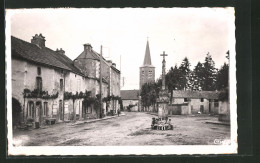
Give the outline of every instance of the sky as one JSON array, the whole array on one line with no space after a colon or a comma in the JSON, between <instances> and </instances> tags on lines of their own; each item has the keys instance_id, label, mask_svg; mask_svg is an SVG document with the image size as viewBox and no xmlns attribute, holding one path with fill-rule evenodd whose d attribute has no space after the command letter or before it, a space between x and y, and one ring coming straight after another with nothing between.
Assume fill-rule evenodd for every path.
<instances>
[{"instance_id":1,"label":"sky","mask_svg":"<svg viewBox=\"0 0 260 163\"><path fill-rule=\"evenodd\" d=\"M70 59L74 60L83 50L83 44L90 43L96 52L100 52L101 44L103 47L103 56L107 59L111 59L115 62L118 69L121 70L121 79L124 78L124 86L121 81L121 89L139 89L139 68L143 63L147 39L149 42L152 63L156 68L155 74L156 80L161 75L162 59L160 56L164 50L167 55L166 60L166 71L177 64L178 67L186 56L191 64L191 70L199 61L204 62L207 53L209 52L215 62L215 67L220 68L227 60L225 56L227 51L235 47L234 41L235 37L235 24L234 8L138 8L90 9L77 9L67 8L65 9L25 9L7 10L7 13L11 15L11 35L29 42L35 34L42 34L46 40L46 47L55 50L58 48L62 48Z\"/></svg>"}]
</instances>

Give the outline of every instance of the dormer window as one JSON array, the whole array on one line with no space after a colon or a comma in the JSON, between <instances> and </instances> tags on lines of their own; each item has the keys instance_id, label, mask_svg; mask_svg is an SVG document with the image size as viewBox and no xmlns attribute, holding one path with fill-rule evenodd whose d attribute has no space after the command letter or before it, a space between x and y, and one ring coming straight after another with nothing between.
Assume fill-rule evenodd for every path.
<instances>
[{"instance_id":1,"label":"dormer window","mask_svg":"<svg viewBox=\"0 0 260 163\"><path fill-rule=\"evenodd\" d=\"M37 75L41 75L41 67L37 67Z\"/></svg>"}]
</instances>

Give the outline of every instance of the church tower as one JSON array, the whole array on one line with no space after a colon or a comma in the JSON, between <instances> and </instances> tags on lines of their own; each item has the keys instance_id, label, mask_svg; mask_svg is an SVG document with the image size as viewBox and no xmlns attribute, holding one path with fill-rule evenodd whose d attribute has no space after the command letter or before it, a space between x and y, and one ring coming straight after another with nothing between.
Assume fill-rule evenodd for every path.
<instances>
[{"instance_id":1,"label":"church tower","mask_svg":"<svg viewBox=\"0 0 260 163\"><path fill-rule=\"evenodd\" d=\"M146 83L156 82L155 81L155 67L152 65L151 60L149 45L148 39L147 41L145 53L144 61L142 66L140 68L139 85L139 89L141 92L142 85Z\"/></svg>"}]
</instances>

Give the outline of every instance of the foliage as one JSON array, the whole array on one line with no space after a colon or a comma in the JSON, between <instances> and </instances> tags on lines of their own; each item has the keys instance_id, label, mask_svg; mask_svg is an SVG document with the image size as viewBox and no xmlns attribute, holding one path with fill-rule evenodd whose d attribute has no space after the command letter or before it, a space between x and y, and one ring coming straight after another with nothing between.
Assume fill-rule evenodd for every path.
<instances>
[{"instance_id":1,"label":"foliage","mask_svg":"<svg viewBox=\"0 0 260 163\"><path fill-rule=\"evenodd\" d=\"M227 86L226 88L222 90L219 94L219 100L222 101L227 101L229 97L229 90Z\"/></svg>"},{"instance_id":2,"label":"foliage","mask_svg":"<svg viewBox=\"0 0 260 163\"><path fill-rule=\"evenodd\" d=\"M144 107L148 107L154 105L156 102L156 100L158 97L159 92L160 88L158 84L156 83L146 83L142 86L141 90L141 94L140 94L141 96L142 104Z\"/></svg>"},{"instance_id":3,"label":"foliage","mask_svg":"<svg viewBox=\"0 0 260 163\"><path fill-rule=\"evenodd\" d=\"M202 90L207 91L211 91L216 90L216 71L215 64L210 54L208 53L205 59L205 62L203 64L203 72L204 76L203 74L204 84L202 86Z\"/></svg>"},{"instance_id":4,"label":"foliage","mask_svg":"<svg viewBox=\"0 0 260 163\"><path fill-rule=\"evenodd\" d=\"M191 72L190 67L191 65L187 57L185 57L182 62L179 68L180 78L179 84L180 84L181 89L185 89L183 90L189 89L190 85L190 79L189 81Z\"/></svg>"},{"instance_id":5,"label":"foliage","mask_svg":"<svg viewBox=\"0 0 260 163\"><path fill-rule=\"evenodd\" d=\"M178 89L183 89L181 88L185 85L183 79L183 75L182 75L180 70L176 67L178 66L176 64L174 68L172 66L166 75L166 86L168 87L168 91L171 93L170 100L171 102L172 100L172 91Z\"/></svg>"},{"instance_id":6,"label":"foliage","mask_svg":"<svg viewBox=\"0 0 260 163\"><path fill-rule=\"evenodd\" d=\"M195 67L192 73L191 74L191 89L197 91L197 90L201 90L201 89L204 84L204 76L203 72L204 74L203 64L199 62L198 63Z\"/></svg>"},{"instance_id":7,"label":"foliage","mask_svg":"<svg viewBox=\"0 0 260 163\"><path fill-rule=\"evenodd\" d=\"M137 106L135 105L129 104L127 107L127 111L130 112L131 112L131 108L134 108L132 107Z\"/></svg>"},{"instance_id":8,"label":"foliage","mask_svg":"<svg viewBox=\"0 0 260 163\"><path fill-rule=\"evenodd\" d=\"M77 91L74 95L72 92L64 92L64 98L65 100L72 99L73 101L77 99L79 99L86 98L91 96L91 91L87 91L87 89L84 94L82 91L78 93Z\"/></svg>"},{"instance_id":9,"label":"foliage","mask_svg":"<svg viewBox=\"0 0 260 163\"><path fill-rule=\"evenodd\" d=\"M217 69L215 68L215 64L210 54L208 53L205 58L205 62L203 63L198 62L190 76L191 85L191 89L193 90L197 90L212 91L216 90L216 83Z\"/></svg>"},{"instance_id":10,"label":"foliage","mask_svg":"<svg viewBox=\"0 0 260 163\"><path fill-rule=\"evenodd\" d=\"M110 110L110 112L107 112L107 116L114 116L114 110Z\"/></svg>"},{"instance_id":11,"label":"foliage","mask_svg":"<svg viewBox=\"0 0 260 163\"><path fill-rule=\"evenodd\" d=\"M108 96L102 99L103 102L107 102L112 100L116 100L120 101L121 99L121 97L112 95L111 95L109 96Z\"/></svg>"},{"instance_id":12,"label":"foliage","mask_svg":"<svg viewBox=\"0 0 260 163\"><path fill-rule=\"evenodd\" d=\"M56 94L50 95L49 96L48 91L43 91L36 89L35 89L32 91L28 89L24 89L23 94L24 98L35 98L50 99L56 99L58 96L58 91Z\"/></svg>"},{"instance_id":13,"label":"foliage","mask_svg":"<svg viewBox=\"0 0 260 163\"><path fill-rule=\"evenodd\" d=\"M217 90L223 90L228 87L229 73L229 65L225 63L224 64L220 69L218 72L217 77L217 82L216 84Z\"/></svg>"}]
</instances>

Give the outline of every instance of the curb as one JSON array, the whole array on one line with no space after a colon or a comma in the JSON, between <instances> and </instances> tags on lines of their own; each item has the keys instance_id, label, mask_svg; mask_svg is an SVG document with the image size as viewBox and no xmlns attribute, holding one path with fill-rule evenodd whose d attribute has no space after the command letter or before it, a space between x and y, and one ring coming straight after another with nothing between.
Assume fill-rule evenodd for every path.
<instances>
[{"instance_id":1,"label":"curb","mask_svg":"<svg viewBox=\"0 0 260 163\"><path fill-rule=\"evenodd\" d=\"M116 116L114 116L107 117L100 119L96 119L88 121L84 121L72 124L72 126L77 125L88 123L91 123L104 120L110 119L118 117L116 114ZM125 114L121 114L119 117L121 116L125 116Z\"/></svg>"},{"instance_id":2,"label":"curb","mask_svg":"<svg viewBox=\"0 0 260 163\"><path fill-rule=\"evenodd\" d=\"M229 123L217 122L209 121L204 122L208 124L212 124L221 125L230 126L230 124Z\"/></svg>"}]
</instances>

